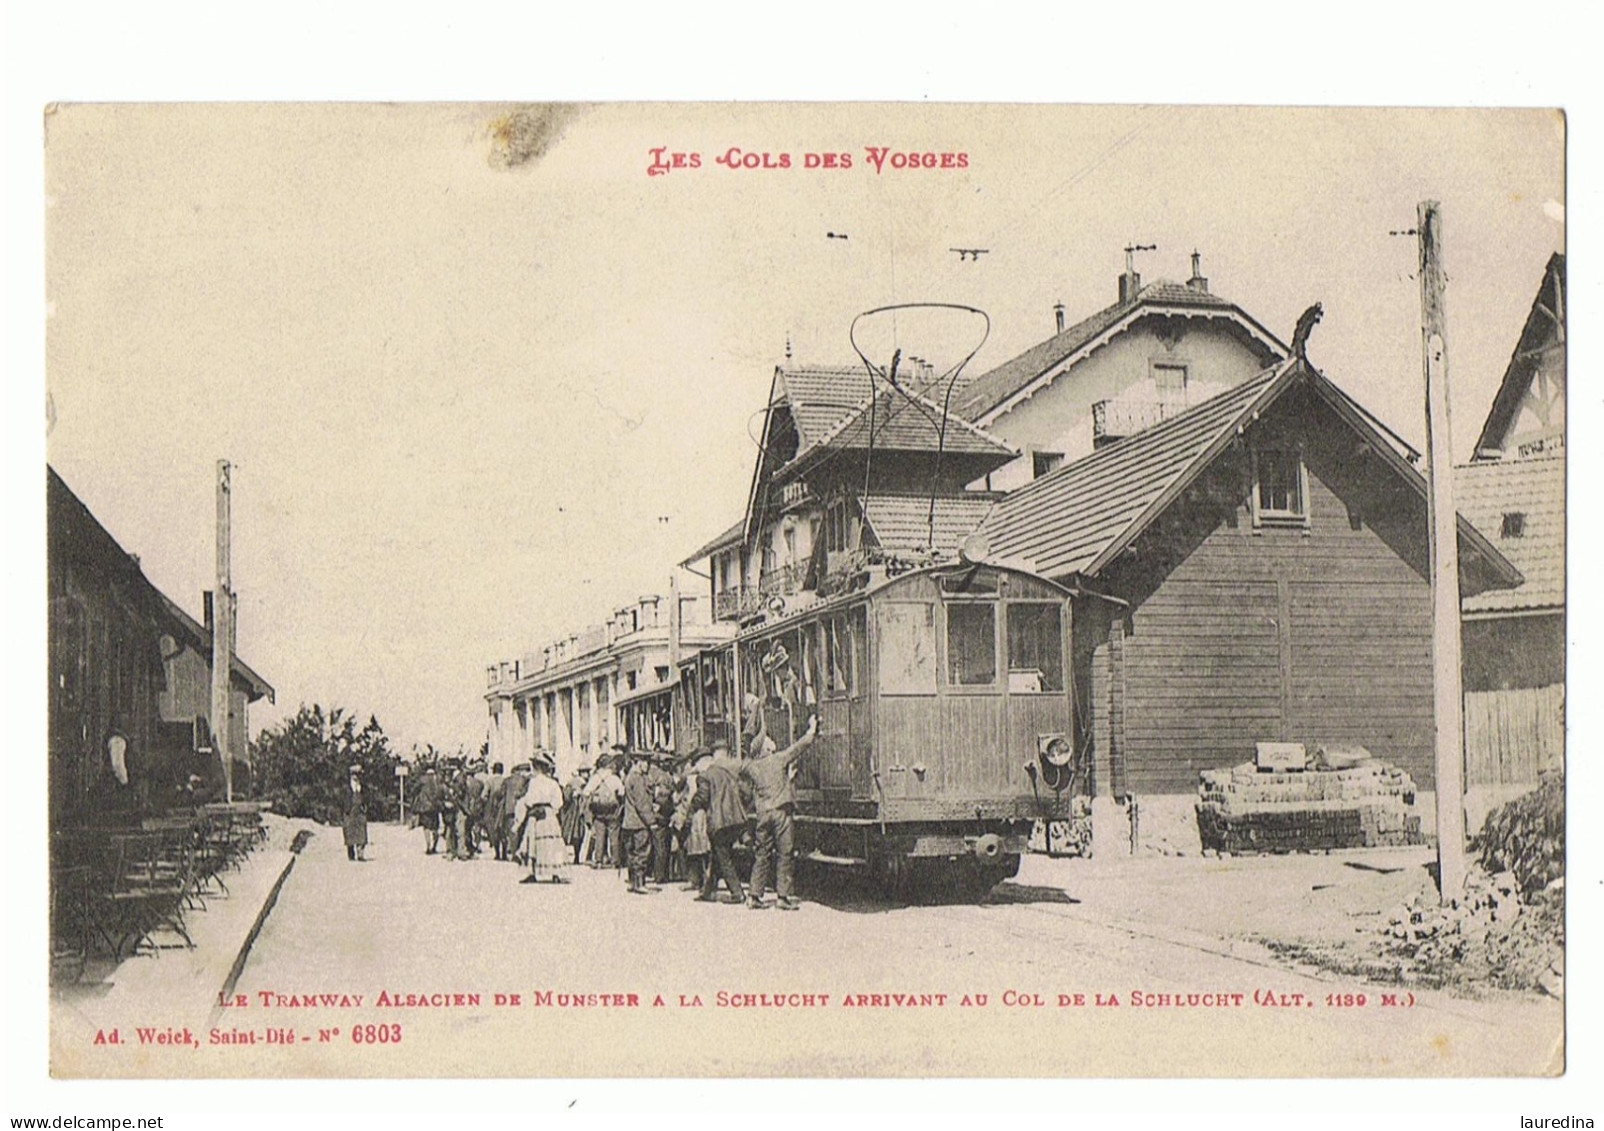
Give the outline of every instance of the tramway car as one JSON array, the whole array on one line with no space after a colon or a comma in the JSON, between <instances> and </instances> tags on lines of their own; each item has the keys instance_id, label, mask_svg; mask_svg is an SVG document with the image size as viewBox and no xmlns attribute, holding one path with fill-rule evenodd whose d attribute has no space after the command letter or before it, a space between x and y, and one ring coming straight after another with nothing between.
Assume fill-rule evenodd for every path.
<instances>
[{"instance_id":1,"label":"tramway car","mask_svg":"<svg viewBox=\"0 0 1604 1131\"><path fill-rule=\"evenodd\" d=\"M881 572L860 586L793 611L781 600L722 648L702 651L680 663L675 688L680 749L741 733L746 694L757 696L766 733L782 748L801 734L813 712L820 718L817 739L796 766L797 853L814 862L867 869L894 895L929 886L960 894L980 894L1017 872L1034 823L1085 820L1091 788L1089 762L1076 738L1070 663L1070 592L1050 581L1007 566L958 561L887 576Z\"/></svg>"}]
</instances>

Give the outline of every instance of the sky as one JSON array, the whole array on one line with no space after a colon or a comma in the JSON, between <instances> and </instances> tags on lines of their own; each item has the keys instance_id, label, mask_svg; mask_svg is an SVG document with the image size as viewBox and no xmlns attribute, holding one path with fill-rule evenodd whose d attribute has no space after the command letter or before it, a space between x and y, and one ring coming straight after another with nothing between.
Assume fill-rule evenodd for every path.
<instances>
[{"instance_id":1,"label":"sky","mask_svg":"<svg viewBox=\"0 0 1604 1131\"><path fill-rule=\"evenodd\" d=\"M213 573L213 463L233 461L233 561L240 653L279 693L252 709L252 732L311 701L375 715L397 743L476 744L485 736L484 670L666 587L676 562L741 516L756 448L751 436L777 363L855 361L846 331L858 312L898 301L950 301L984 309L992 330L972 366L982 372L1051 334L1057 301L1073 322L1113 302L1127 243L1158 245L1137 257L1143 279L1186 279L1195 248L1212 286L1287 341L1300 311L1318 300L1326 311L1308 350L1314 364L1418 446L1424 434L1415 239L1417 202L1442 202L1455 457L1467 458L1550 255L1565 246L1564 121L1551 111L1227 110L1200 107L615 103L550 107L466 104L61 106L46 120L46 382L55 414L48 459L160 588L196 615ZM876 169L867 147L964 155L963 168ZM730 169L714 160L731 150L790 156L791 168ZM700 155L700 166L648 177L653 147ZM852 168L805 169L805 153L850 154ZM951 248L988 248L972 262Z\"/></svg>"}]
</instances>

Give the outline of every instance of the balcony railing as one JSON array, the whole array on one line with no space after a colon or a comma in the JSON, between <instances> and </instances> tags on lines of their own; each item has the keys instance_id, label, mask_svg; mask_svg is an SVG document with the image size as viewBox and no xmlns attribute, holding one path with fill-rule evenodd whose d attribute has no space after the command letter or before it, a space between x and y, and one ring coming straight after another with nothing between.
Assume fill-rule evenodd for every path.
<instances>
[{"instance_id":1,"label":"balcony railing","mask_svg":"<svg viewBox=\"0 0 1604 1131\"><path fill-rule=\"evenodd\" d=\"M1097 402L1092 405L1094 443L1104 443L1133 435L1180 413L1188 407L1183 400L1143 400L1115 398Z\"/></svg>"},{"instance_id":2,"label":"balcony railing","mask_svg":"<svg viewBox=\"0 0 1604 1131\"><path fill-rule=\"evenodd\" d=\"M805 572L805 566L798 564L788 564L761 572L759 583L759 594L764 597L776 595L789 596L799 591Z\"/></svg>"},{"instance_id":3,"label":"balcony railing","mask_svg":"<svg viewBox=\"0 0 1604 1131\"><path fill-rule=\"evenodd\" d=\"M714 599L714 608L715 618L720 621L737 620L757 610L761 601L758 591L750 587L742 587L717 593Z\"/></svg>"}]
</instances>

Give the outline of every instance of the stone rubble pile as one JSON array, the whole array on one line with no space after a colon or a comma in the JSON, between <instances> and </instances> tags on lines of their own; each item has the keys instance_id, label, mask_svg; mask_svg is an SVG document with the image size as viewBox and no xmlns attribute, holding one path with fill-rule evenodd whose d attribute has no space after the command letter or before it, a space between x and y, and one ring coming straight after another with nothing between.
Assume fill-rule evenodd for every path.
<instances>
[{"instance_id":1,"label":"stone rubble pile","mask_svg":"<svg viewBox=\"0 0 1604 1131\"><path fill-rule=\"evenodd\" d=\"M1433 890L1423 891L1393 911L1381 933L1381 950L1390 957L1402 960L1402 971L1410 981L1419 978L1434 982L1483 981L1510 989L1541 989L1558 998L1563 990L1563 878L1525 900L1515 873L1508 871L1492 874L1474 868L1467 877L1463 897L1441 906Z\"/></svg>"}]
</instances>

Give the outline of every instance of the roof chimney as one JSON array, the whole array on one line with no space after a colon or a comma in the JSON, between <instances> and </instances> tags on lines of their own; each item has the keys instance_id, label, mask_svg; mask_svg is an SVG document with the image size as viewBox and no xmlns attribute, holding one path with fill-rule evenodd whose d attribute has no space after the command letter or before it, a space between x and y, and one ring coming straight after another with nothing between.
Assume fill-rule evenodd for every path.
<instances>
[{"instance_id":1,"label":"roof chimney","mask_svg":"<svg viewBox=\"0 0 1604 1131\"><path fill-rule=\"evenodd\" d=\"M1119 279L1119 300L1121 304L1135 301L1141 288L1141 279L1135 268L1134 253L1138 251L1156 250L1156 245L1133 245L1125 247L1126 259L1126 271Z\"/></svg>"},{"instance_id":2,"label":"roof chimney","mask_svg":"<svg viewBox=\"0 0 1604 1131\"><path fill-rule=\"evenodd\" d=\"M1202 292L1208 293L1208 279L1201 274L1201 257L1199 252L1195 250L1192 254L1192 276L1187 282L1187 286Z\"/></svg>"},{"instance_id":3,"label":"roof chimney","mask_svg":"<svg viewBox=\"0 0 1604 1131\"><path fill-rule=\"evenodd\" d=\"M1060 334L1064 332L1065 328L1065 305L1060 301L1053 306L1056 325L1056 332Z\"/></svg>"}]
</instances>

